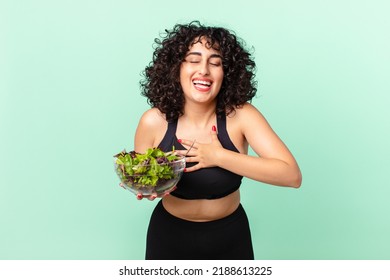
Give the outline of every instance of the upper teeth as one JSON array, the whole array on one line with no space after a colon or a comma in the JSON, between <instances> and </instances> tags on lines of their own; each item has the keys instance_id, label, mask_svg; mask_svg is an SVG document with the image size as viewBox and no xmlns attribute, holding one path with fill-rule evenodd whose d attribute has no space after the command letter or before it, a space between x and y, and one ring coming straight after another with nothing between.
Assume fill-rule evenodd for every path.
<instances>
[{"instance_id":1,"label":"upper teeth","mask_svg":"<svg viewBox=\"0 0 390 280\"><path fill-rule=\"evenodd\" d=\"M210 86L211 84L212 83L208 81L198 80L194 80L194 83L200 83L201 84Z\"/></svg>"}]
</instances>

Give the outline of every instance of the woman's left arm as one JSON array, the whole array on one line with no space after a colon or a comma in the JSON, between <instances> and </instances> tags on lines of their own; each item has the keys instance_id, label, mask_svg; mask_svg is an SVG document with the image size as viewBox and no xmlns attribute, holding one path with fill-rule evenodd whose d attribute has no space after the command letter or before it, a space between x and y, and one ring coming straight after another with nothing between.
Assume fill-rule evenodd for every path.
<instances>
[{"instance_id":1,"label":"woman's left arm","mask_svg":"<svg viewBox=\"0 0 390 280\"><path fill-rule=\"evenodd\" d=\"M245 104L242 108L236 110L236 115L242 134L257 156L248 155L231 151L223 148L217 137L217 132L213 131L211 134L212 142L209 144L198 144L193 152L192 157L188 158L187 162L198 162L198 164L188 171L193 171L197 169L206 167L217 166L251 179L273 185L299 188L301 184L302 178L301 172L295 159L287 147L273 130L260 112L253 106L249 104Z\"/></svg>"},{"instance_id":2,"label":"woman's left arm","mask_svg":"<svg viewBox=\"0 0 390 280\"><path fill-rule=\"evenodd\" d=\"M252 179L274 185L293 187L297 188L301 186L302 176L299 167L295 159L287 147L273 130L264 117L254 106L247 104L241 109L238 109L237 112L241 129L246 140L253 150L259 156L252 156L235 153L225 149L219 150L216 155L217 165L233 172Z\"/></svg>"}]
</instances>

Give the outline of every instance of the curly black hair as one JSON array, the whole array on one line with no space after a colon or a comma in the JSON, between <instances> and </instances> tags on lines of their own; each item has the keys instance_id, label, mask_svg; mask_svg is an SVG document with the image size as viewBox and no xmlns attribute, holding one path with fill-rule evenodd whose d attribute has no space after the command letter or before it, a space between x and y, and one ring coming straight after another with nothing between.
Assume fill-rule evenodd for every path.
<instances>
[{"instance_id":1,"label":"curly black hair","mask_svg":"<svg viewBox=\"0 0 390 280\"><path fill-rule=\"evenodd\" d=\"M243 41L236 36L233 32L221 27L210 27L202 25L199 21L194 21L187 24L176 24L172 30L165 30L165 33L161 35L161 39L157 38L155 40L156 45L154 50L152 62L146 67L143 73L144 79L140 81L142 95L148 98L148 102L151 106L159 109L165 116L168 121L172 121L183 115L184 105L184 97L180 81L180 66L184 59L190 47L201 39L206 39L209 46L221 53L224 76L222 85L220 91L217 96L217 103L216 114L222 114L223 113L228 114L252 99L256 94L258 84L254 81L256 65L249 52L245 50Z\"/></svg>"}]
</instances>

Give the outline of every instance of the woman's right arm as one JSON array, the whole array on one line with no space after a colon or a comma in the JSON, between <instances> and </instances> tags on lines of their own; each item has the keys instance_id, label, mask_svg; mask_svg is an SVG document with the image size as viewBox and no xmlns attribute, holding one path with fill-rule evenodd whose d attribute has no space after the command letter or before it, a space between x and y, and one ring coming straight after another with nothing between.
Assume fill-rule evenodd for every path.
<instances>
[{"instance_id":1,"label":"woman's right arm","mask_svg":"<svg viewBox=\"0 0 390 280\"><path fill-rule=\"evenodd\" d=\"M156 147L161 141L165 133L167 124L163 116L160 111L156 108L152 108L145 112L141 117L135 133L134 144L134 150L139 153L143 153L149 148Z\"/></svg>"},{"instance_id":2,"label":"woman's right arm","mask_svg":"<svg viewBox=\"0 0 390 280\"><path fill-rule=\"evenodd\" d=\"M165 133L167 125L165 119L159 110L155 108L152 108L144 113L141 117L138 125L136 130L134 142L134 151L140 153L144 153L149 148L156 147L161 141ZM154 200L157 196L157 194L146 197L150 200ZM138 200L144 199L141 193L136 196Z\"/></svg>"}]
</instances>

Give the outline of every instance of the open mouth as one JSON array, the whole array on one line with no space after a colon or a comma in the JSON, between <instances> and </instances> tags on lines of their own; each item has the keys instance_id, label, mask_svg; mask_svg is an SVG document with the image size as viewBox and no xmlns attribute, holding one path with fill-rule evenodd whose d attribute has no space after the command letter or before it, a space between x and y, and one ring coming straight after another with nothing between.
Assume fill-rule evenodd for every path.
<instances>
[{"instance_id":1,"label":"open mouth","mask_svg":"<svg viewBox=\"0 0 390 280\"><path fill-rule=\"evenodd\" d=\"M205 80L195 79L194 78L193 83L196 89L202 90L206 90L210 89L211 85L212 85L212 81L208 80Z\"/></svg>"}]
</instances>

